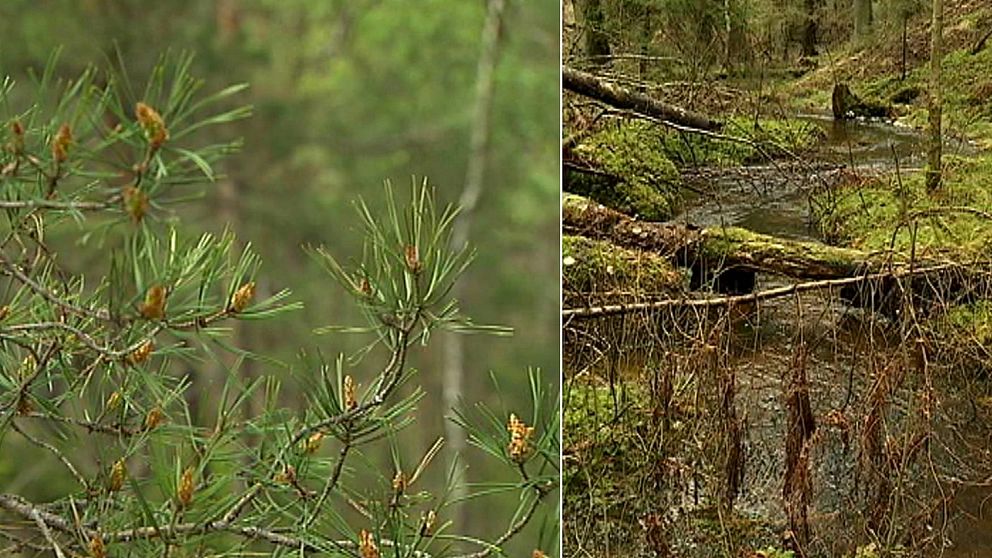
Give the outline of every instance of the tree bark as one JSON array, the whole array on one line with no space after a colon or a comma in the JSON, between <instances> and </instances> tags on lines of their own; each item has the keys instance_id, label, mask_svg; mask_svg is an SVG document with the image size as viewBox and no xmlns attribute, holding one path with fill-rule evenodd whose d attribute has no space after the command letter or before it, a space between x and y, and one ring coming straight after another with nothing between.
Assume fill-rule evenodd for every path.
<instances>
[{"instance_id":1,"label":"tree bark","mask_svg":"<svg viewBox=\"0 0 992 558\"><path fill-rule=\"evenodd\" d=\"M819 243L782 239L737 228L700 228L678 223L655 223L638 221L621 213L579 196L565 195L562 204L563 231L567 234L576 234L595 239L606 240L620 247L654 252L666 257L676 265L689 267L714 269L718 268L752 272L761 271L797 278L812 280L852 277L881 267L882 263L871 258L868 253L859 250L835 247Z\"/></svg>"},{"instance_id":2,"label":"tree bark","mask_svg":"<svg viewBox=\"0 0 992 558\"><path fill-rule=\"evenodd\" d=\"M495 86L494 75L498 61L506 0L489 0L481 40L481 50L478 61L474 107L465 182L459 201L461 211L452 226L452 246L459 248L468 243L473 215L483 191L491 128L491 116ZM445 409L450 409L458 405L462 394L465 362L463 340L460 334L450 332L446 335L444 349L444 381L442 395ZM464 430L452 421L445 421L446 451L450 463L459 458L466 446L466 435ZM452 501L461 501L467 494L465 468L461 466L453 469L453 486L451 495ZM465 525L465 508L459 504L454 511L453 520L458 524ZM455 295L457 299L461 290L456 284Z\"/></svg>"},{"instance_id":3,"label":"tree bark","mask_svg":"<svg viewBox=\"0 0 992 558\"><path fill-rule=\"evenodd\" d=\"M807 57L813 57L817 55L817 51L816 47L817 41L818 26L816 16L817 0L805 0L806 21L803 28L802 43L802 56Z\"/></svg>"},{"instance_id":4,"label":"tree bark","mask_svg":"<svg viewBox=\"0 0 992 558\"><path fill-rule=\"evenodd\" d=\"M586 55L593 60L604 62L608 62L611 52L608 34L605 29L605 18L602 7L601 0L584 0L582 12L584 22Z\"/></svg>"},{"instance_id":5,"label":"tree bark","mask_svg":"<svg viewBox=\"0 0 992 558\"><path fill-rule=\"evenodd\" d=\"M870 31L872 24L872 11L871 0L854 0L853 5L854 35L856 39L864 38Z\"/></svg>"},{"instance_id":6,"label":"tree bark","mask_svg":"<svg viewBox=\"0 0 992 558\"><path fill-rule=\"evenodd\" d=\"M932 9L931 41L930 62L930 85L928 111L929 137L928 154L928 164L926 174L926 184L928 191L933 192L940 189L941 183L942 134L941 130L942 110L941 72L943 17L943 0L933 0Z\"/></svg>"},{"instance_id":7,"label":"tree bark","mask_svg":"<svg viewBox=\"0 0 992 558\"><path fill-rule=\"evenodd\" d=\"M567 67L562 68L563 87L575 93L595 99L617 108L632 111L677 125L710 131L721 130L721 123L704 115L662 102L645 95L603 80L592 74Z\"/></svg>"},{"instance_id":8,"label":"tree bark","mask_svg":"<svg viewBox=\"0 0 992 558\"><path fill-rule=\"evenodd\" d=\"M865 101L856 96L850 89L846 83L841 82L835 85L832 94L832 111L835 119L841 120L853 117L876 118L889 118L892 114L892 108L887 105L874 102Z\"/></svg>"},{"instance_id":9,"label":"tree bark","mask_svg":"<svg viewBox=\"0 0 992 558\"><path fill-rule=\"evenodd\" d=\"M732 75L736 69L746 64L751 55L746 38L746 20L741 11L742 0L726 0L724 5L726 36L724 58L724 68L727 75Z\"/></svg>"},{"instance_id":10,"label":"tree bark","mask_svg":"<svg viewBox=\"0 0 992 558\"><path fill-rule=\"evenodd\" d=\"M827 288L837 290L844 303L897 318L906 303L922 307L960 293L988 287L989 282L985 275L986 263L975 270L973 263L965 267L945 261L919 260L912 262L878 257L863 251L779 238L742 229L717 227L701 228L678 223L642 222L580 196L566 195L562 201L563 233L604 241L622 248L654 253L668 260L672 266L691 270L689 290L706 288L720 294L735 295L708 300L688 301L678 298L653 302L625 301L614 304L569 309L563 316L586 318L668 307L721 305L789 295L800 291ZM756 275L760 272L800 279L803 283L756 292Z\"/></svg>"}]
</instances>

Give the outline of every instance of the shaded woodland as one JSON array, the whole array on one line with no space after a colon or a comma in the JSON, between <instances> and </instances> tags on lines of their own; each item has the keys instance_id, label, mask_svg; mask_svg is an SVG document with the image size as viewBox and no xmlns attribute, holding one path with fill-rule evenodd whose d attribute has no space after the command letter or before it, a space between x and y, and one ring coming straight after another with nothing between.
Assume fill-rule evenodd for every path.
<instances>
[{"instance_id":1,"label":"shaded woodland","mask_svg":"<svg viewBox=\"0 0 992 558\"><path fill-rule=\"evenodd\" d=\"M576 0L563 4L563 173L564 551L584 555L772 557L985 556L991 519L981 503L990 495L989 306L992 248L990 49L992 8L976 1Z\"/></svg>"}]
</instances>

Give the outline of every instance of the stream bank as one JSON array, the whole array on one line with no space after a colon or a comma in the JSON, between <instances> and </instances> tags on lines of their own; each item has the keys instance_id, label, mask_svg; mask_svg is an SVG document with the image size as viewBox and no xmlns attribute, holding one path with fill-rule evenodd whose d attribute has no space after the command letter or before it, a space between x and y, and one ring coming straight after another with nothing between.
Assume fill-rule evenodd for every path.
<instances>
[{"instance_id":1,"label":"stream bank","mask_svg":"<svg viewBox=\"0 0 992 558\"><path fill-rule=\"evenodd\" d=\"M695 316L693 320L654 318L658 330L646 334L630 321L613 324L625 346L617 355L601 355L566 373L602 392L591 404L581 385L574 394L583 401L569 404L566 388L566 462L576 455L569 452L569 423L592 421L604 426L578 432L595 441L577 452L583 460L600 442L609 457L606 474L629 476L629 481L600 478L594 483L608 495L632 489L631 497L616 501L613 513L646 530L658 520L675 534L673 548L679 556L711 556L728 548L786 548L782 533L789 530L781 484L786 464L783 441L788 435L787 379L798 366L807 370L812 411L820 425L810 449L810 556L873 556L869 549L920 541L880 541L874 546L862 544L866 490L858 432L872 408L873 385L892 368L909 370L887 396L894 445L917 427L903 424L921 404L921 377L912 373L912 352L903 340L914 331L907 323L896 323L870 311L851 309L830 292L771 301L729 313ZM875 122L835 123L818 115L802 115L803 121L822 128L825 139L805 161L723 169L699 169L683 173L682 182L693 192L674 220L701 226L736 226L784 238L822 240L815 216L819 197L856 177L883 178L899 169L909 175L923 163L921 136L909 129ZM893 517L910 522L913 502L933 502L941 492L960 494L921 522L897 531L904 537L921 528L947 558L983 557L992 519L982 502L992 493L985 487L947 481L982 478L983 471L959 469L970 453L982 449L990 434L973 430L966 439L956 433L988 422L988 409L968 403L975 394L972 373L938 361L930 374L942 373L932 388L939 396L939 448L930 454L933 474L913 465L897 471L907 493L891 504ZM705 401L715 401L712 389L725 389L729 376L744 452L740 486L732 517L722 515L714 504L722 466L706 463L728 447L700 428L715 420ZM668 456L652 475L642 475L627 454L637 452ZM785 285L783 278L759 273L757 290ZM593 405L594 411L584 417L573 408ZM633 420L626 432L616 426ZM611 425L608 437L600 439L606 425ZM668 402L659 410L657 399ZM657 490L655 498L642 495Z\"/></svg>"}]
</instances>

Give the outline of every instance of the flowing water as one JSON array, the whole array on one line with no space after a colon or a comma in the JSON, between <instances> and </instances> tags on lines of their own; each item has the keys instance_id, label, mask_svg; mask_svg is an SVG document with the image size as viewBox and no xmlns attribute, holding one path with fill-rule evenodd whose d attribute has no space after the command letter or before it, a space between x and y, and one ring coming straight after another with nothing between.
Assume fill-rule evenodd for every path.
<instances>
[{"instance_id":1,"label":"flowing water","mask_svg":"<svg viewBox=\"0 0 992 558\"><path fill-rule=\"evenodd\" d=\"M780 482L783 465L780 446L784 435L781 379L793 364L797 339L805 339L814 410L820 418L829 412L847 408L855 391L863 396L871 377L865 352L884 354L887 340L864 329L861 314L826 296L809 296L803 299L803 319L797 321L795 301L785 300L764 304L745 326L751 333L733 359L742 384L739 403L748 415L748 491L742 499L742 509L767 518L781 519ZM687 182L698 194L687 202L685 211L676 219L702 226L740 226L760 233L803 240L819 240L816 226L811 222L812 193L834 185L853 169L860 174L918 171L925 164L925 139L911 128L880 122L835 122L829 116L817 114L799 115L803 122L822 128L825 138L814 155L798 162L713 171L711 169L687 173ZM992 555L992 488L970 487L959 490L946 514L953 520L941 556L946 558L976 558ZM814 474L821 484L816 502L826 509L842 508L851 503L830 495L850 493L851 455L827 441L819 450ZM784 284L784 279L758 274L758 290ZM975 150L966 143L948 142L944 152L971 153ZM847 323L862 323L860 327L851 327Z\"/></svg>"}]
</instances>

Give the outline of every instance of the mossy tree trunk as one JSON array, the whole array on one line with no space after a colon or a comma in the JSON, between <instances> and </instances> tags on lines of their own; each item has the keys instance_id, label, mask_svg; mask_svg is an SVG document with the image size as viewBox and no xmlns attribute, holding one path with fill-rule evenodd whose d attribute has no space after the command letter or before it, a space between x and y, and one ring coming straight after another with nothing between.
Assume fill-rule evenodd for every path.
<instances>
[{"instance_id":1,"label":"mossy tree trunk","mask_svg":"<svg viewBox=\"0 0 992 558\"><path fill-rule=\"evenodd\" d=\"M682 291L682 277L666 258L652 252L623 248L603 240L597 240L578 236L564 235L562 241L562 283L563 301L566 306L610 304L617 304L640 301L644 298L670 297Z\"/></svg>"},{"instance_id":2,"label":"mossy tree trunk","mask_svg":"<svg viewBox=\"0 0 992 558\"><path fill-rule=\"evenodd\" d=\"M580 196L566 195L562 202L563 228L567 234L579 234L591 238L607 240L618 246L655 252L664 256L677 265L703 269L730 269L749 272L764 271L795 278L818 280L853 277L882 265L863 251L834 247L815 242L806 242L779 238L733 227L700 228L678 223L656 223L639 221Z\"/></svg>"}]
</instances>

